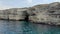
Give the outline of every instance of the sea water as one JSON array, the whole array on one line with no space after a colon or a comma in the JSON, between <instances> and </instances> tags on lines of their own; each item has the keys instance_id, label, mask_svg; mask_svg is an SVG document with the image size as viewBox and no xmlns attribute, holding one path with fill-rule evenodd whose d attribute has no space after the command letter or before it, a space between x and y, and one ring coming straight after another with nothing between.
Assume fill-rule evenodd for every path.
<instances>
[{"instance_id":1,"label":"sea water","mask_svg":"<svg viewBox=\"0 0 60 34\"><path fill-rule=\"evenodd\" d=\"M0 34L60 34L60 27L56 26L45 25L32 23L31 22L21 21L10 21L4 20L0 20Z\"/></svg>"}]
</instances>

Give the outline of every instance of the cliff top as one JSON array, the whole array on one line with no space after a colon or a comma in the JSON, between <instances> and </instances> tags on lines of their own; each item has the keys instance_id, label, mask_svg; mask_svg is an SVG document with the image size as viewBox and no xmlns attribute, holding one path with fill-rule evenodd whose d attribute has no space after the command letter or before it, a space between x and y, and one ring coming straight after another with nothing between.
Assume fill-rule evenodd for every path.
<instances>
[{"instance_id":1,"label":"cliff top","mask_svg":"<svg viewBox=\"0 0 60 34\"><path fill-rule=\"evenodd\" d=\"M26 8L28 7L22 8L16 8L4 9L7 10L15 10L20 9L18 10L26 9L30 8L29 9L39 8L51 6L50 7L60 6L60 2L55 2L53 3L47 4L43 4L32 6L34 7L30 7Z\"/></svg>"}]
</instances>

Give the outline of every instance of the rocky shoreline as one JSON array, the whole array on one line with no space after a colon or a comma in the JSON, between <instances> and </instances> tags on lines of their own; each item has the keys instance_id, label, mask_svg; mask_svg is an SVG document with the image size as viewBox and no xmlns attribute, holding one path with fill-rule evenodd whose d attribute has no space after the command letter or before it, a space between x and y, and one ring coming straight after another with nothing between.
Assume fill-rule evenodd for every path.
<instances>
[{"instance_id":1,"label":"rocky shoreline","mask_svg":"<svg viewBox=\"0 0 60 34\"><path fill-rule=\"evenodd\" d=\"M4 10L0 10L0 17L3 21L4 19L11 20L17 20L18 21L23 20L30 21L36 23L47 24L56 25L60 25L60 3L58 2L53 2L55 3L46 4L34 5L36 6L25 8L13 8Z\"/></svg>"}]
</instances>

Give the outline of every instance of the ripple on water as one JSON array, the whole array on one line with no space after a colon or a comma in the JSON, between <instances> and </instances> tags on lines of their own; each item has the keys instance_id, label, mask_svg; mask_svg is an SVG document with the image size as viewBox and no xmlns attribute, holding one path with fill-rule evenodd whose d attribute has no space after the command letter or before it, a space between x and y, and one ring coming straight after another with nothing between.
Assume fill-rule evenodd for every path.
<instances>
[{"instance_id":1,"label":"ripple on water","mask_svg":"<svg viewBox=\"0 0 60 34\"><path fill-rule=\"evenodd\" d=\"M0 34L60 34L60 27L54 26L45 25L37 24L32 23L24 21L6 21L0 20Z\"/></svg>"}]
</instances>

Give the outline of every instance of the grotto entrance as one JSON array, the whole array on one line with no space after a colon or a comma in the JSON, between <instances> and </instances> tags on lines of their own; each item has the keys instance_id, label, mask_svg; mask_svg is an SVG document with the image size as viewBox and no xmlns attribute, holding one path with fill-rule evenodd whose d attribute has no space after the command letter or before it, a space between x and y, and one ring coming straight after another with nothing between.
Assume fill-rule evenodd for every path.
<instances>
[{"instance_id":1,"label":"grotto entrance","mask_svg":"<svg viewBox=\"0 0 60 34\"><path fill-rule=\"evenodd\" d=\"M24 20L28 22L29 20L29 15L26 10L25 12L24 10L23 14L25 17L25 19Z\"/></svg>"}]
</instances>

